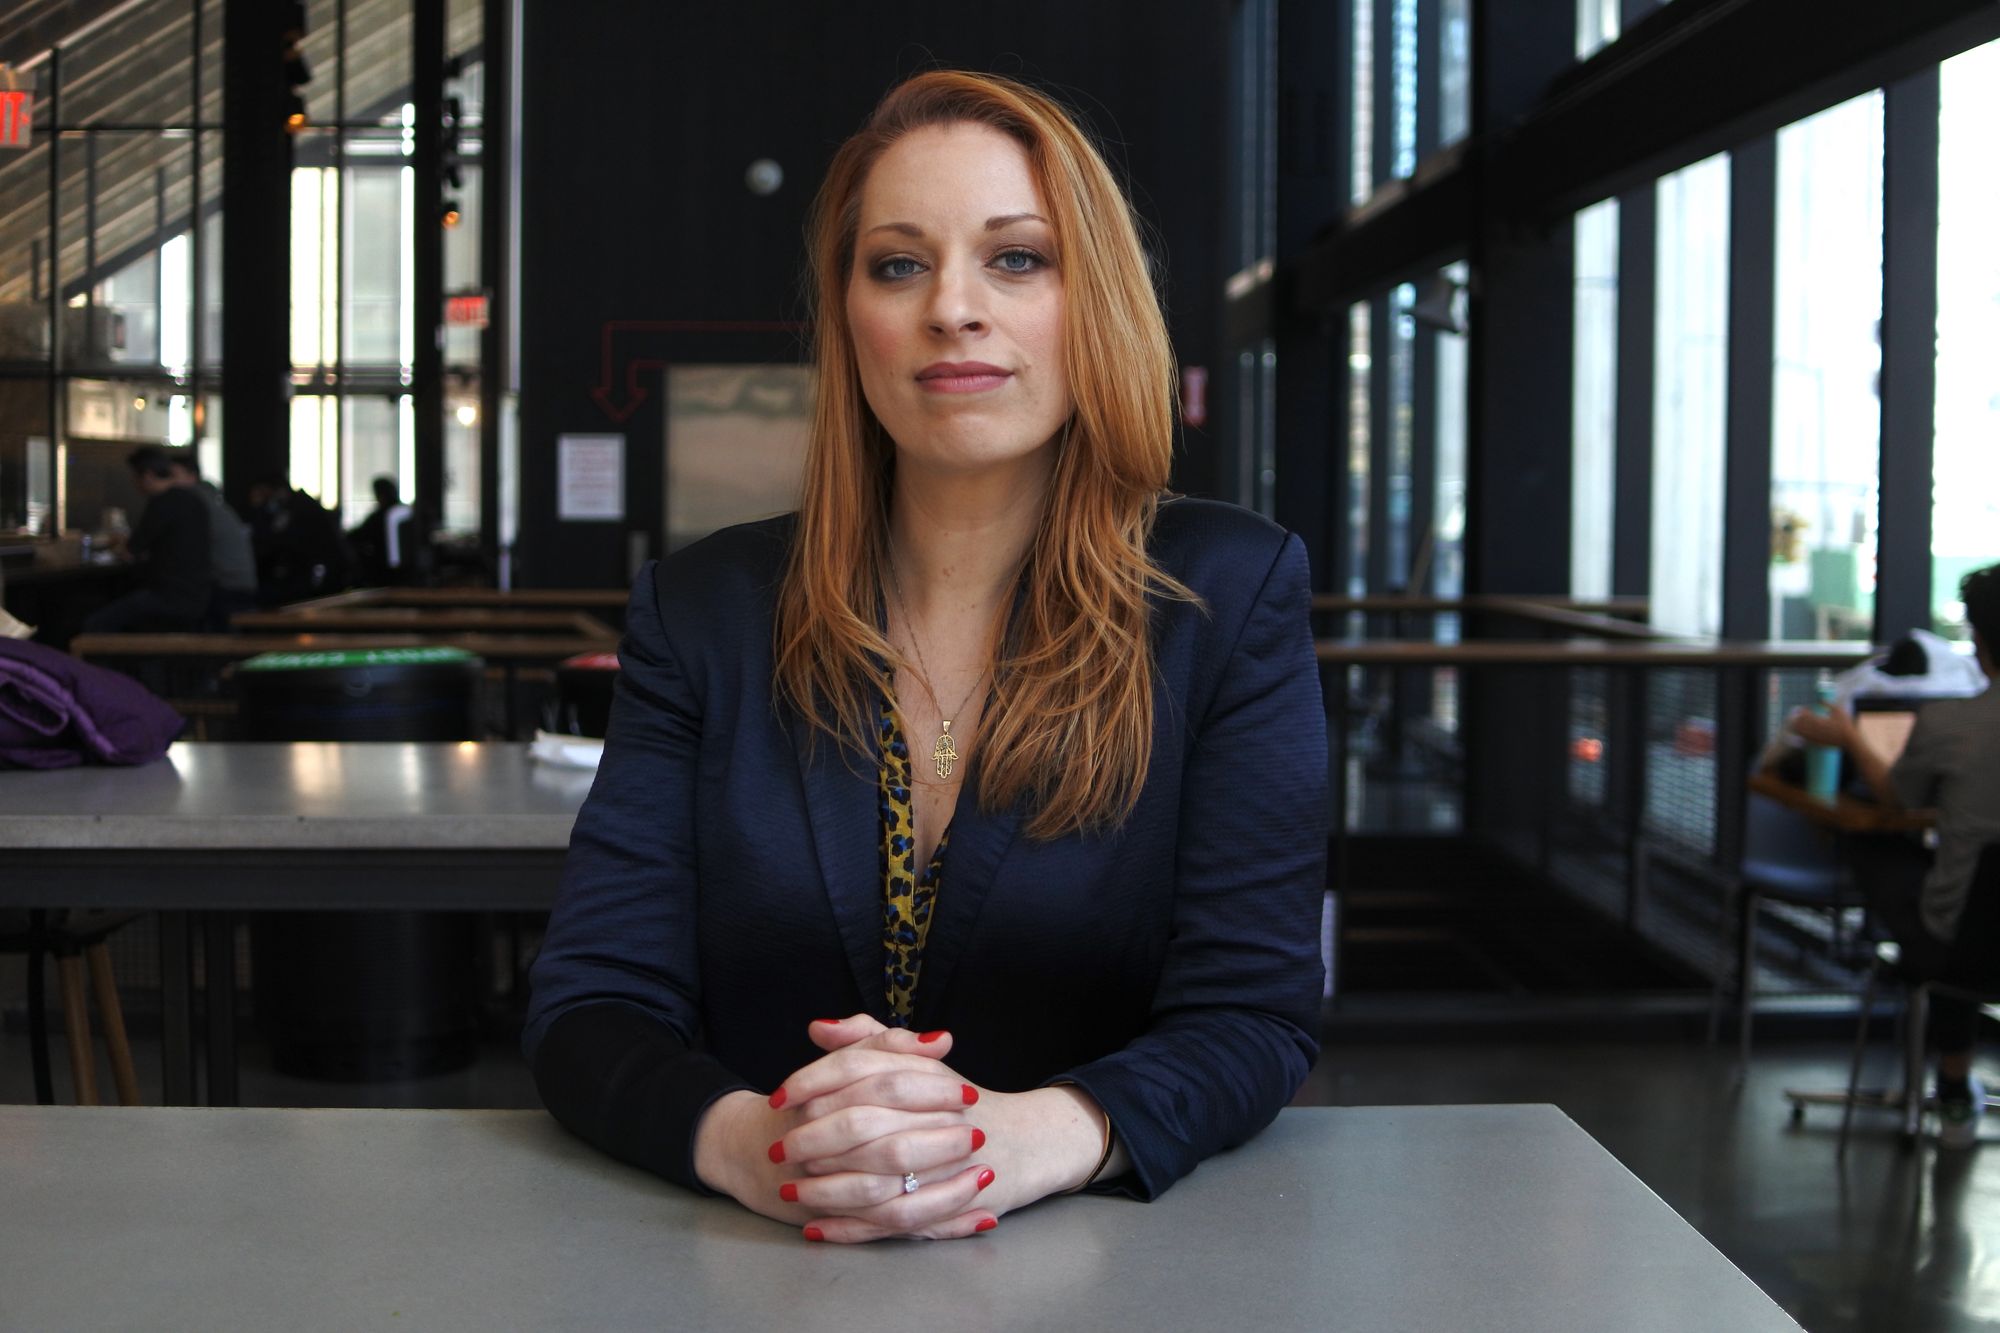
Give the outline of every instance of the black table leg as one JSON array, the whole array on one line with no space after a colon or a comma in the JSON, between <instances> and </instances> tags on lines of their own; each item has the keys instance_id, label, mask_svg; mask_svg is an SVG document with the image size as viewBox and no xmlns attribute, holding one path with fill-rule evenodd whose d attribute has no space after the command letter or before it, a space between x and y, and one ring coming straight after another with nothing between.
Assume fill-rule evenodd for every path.
<instances>
[{"instance_id":1,"label":"black table leg","mask_svg":"<svg viewBox=\"0 0 2000 1333\"><path fill-rule=\"evenodd\" d=\"M47 1023L45 980L45 951L38 942L30 947L28 954L28 1019L30 1026L33 1081L37 1105L53 1105L54 1101ZM39 935L43 929L44 913L37 911L31 914L31 930Z\"/></svg>"},{"instance_id":2,"label":"black table leg","mask_svg":"<svg viewBox=\"0 0 2000 1333\"><path fill-rule=\"evenodd\" d=\"M193 982L187 913L180 910L159 913L159 932L163 1053L163 1104L170 1106L193 1106L192 1003Z\"/></svg>"},{"instance_id":3,"label":"black table leg","mask_svg":"<svg viewBox=\"0 0 2000 1333\"><path fill-rule=\"evenodd\" d=\"M205 913L205 988L207 1007L208 1104L212 1106L240 1106L235 1026L235 918L232 913L217 911Z\"/></svg>"}]
</instances>

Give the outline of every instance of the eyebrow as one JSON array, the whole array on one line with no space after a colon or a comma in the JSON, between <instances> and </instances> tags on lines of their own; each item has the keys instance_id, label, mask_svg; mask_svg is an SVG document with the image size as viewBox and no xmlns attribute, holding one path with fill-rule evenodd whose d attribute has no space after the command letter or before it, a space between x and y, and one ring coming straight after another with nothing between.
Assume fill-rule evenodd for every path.
<instances>
[{"instance_id":1,"label":"eyebrow","mask_svg":"<svg viewBox=\"0 0 2000 1333\"><path fill-rule=\"evenodd\" d=\"M1028 221L1038 222L1048 225L1046 217L1030 212L1023 212L996 216L988 219L984 225L987 231L997 230L1017 222ZM900 233L915 238L922 238L925 234L921 228L909 222L892 222L878 225L869 229L869 233L886 230Z\"/></svg>"}]
</instances>

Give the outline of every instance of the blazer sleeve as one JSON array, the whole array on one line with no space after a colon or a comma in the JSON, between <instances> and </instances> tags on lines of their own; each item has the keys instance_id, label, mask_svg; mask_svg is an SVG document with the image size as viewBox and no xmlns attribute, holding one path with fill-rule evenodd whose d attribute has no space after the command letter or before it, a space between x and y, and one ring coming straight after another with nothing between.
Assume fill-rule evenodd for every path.
<instances>
[{"instance_id":1,"label":"blazer sleeve","mask_svg":"<svg viewBox=\"0 0 2000 1333\"><path fill-rule=\"evenodd\" d=\"M1180 812L1172 935L1147 1029L1122 1049L1050 1080L1080 1086L1104 1109L1131 1159L1131 1173L1091 1188L1151 1200L1209 1155L1251 1139L1288 1103L1316 1059L1323 977L1319 946L1328 829L1326 721L1310 633L1308 564L1302 541L1289 534L1269 570L1224 667L1215 698L1200 721L1186 761Z\"/></svg>"},{"instance_id":2,"label":"blazer sleeve","mask_svg":"<svg viewBox=\"0 0 2000 1333\"><path fill-rule=\"evenodd\" d=\"M685 1186L703 1190L693 1167L694 1132L703 1112L725 1093L750 1086L700 1048L696 905L695 799L701 726L701 704L667 635L658 599L654 564L646 565L635 585L629 605L606 746L596 779L576 822L547 936L531 972L532 994L522 1042L542 1099L557 1120L591 1145Z\"/></svg>"}]
</instances>

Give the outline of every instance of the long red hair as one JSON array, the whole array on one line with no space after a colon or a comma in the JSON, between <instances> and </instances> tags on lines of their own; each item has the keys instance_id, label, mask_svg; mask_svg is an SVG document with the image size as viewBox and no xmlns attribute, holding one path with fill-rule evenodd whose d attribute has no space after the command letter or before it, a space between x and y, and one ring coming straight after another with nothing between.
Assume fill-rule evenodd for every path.
<instances>
[{"instance_id":1,"label":"long red hair","mask_svg":"<svg viewBox=\"0 0 2000 1333\"><path fill-rule=\"evenodd\" d=\"M875 699L890 688L882 663L902 665L874 615L888 552L890 480L895 448L865 401L845 312L863 184L881 152L913 129L963 123L991 126L1021 143L1050 217L1065 294L1064 341L1073 414L1061 435L1046 504L1024 568L1024 589L995 655L994 690L971 758L981 807L991 812L1028 796L1036 807L1025 831L1038 839L1119 824L1135 805L1151 759L1154 678L1148 595L1201 601L1151 561L1146 547L1171 470L1174 361L1133 210L1103 158L1062 106L1032 87L1001 77L943 70L917 75L889 92L864 127L839 148L817 197L808 227L816 391L796 534L775 607L774 690L779 700L858 756L872 755Z\"/></svg>"}]
</instances>

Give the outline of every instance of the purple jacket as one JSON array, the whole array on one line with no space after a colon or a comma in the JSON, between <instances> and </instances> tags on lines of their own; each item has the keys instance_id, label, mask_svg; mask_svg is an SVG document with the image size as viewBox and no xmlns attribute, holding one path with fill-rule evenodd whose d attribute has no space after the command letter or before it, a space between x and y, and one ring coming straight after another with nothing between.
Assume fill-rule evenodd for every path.
<instances>
[{"instance_id":1,"label":"purple jacket","mask_svg":"<svg viewBox=\"0 0 2000 1333\"><path fill-rule=\"evenodd\" d=\"M159 758L187 725L178 713L131 678L114 671L80 662L59 651L31 642L0 638L0 768L55 769L93 761L136 766Z\"/></svg>"}]
</instances>

